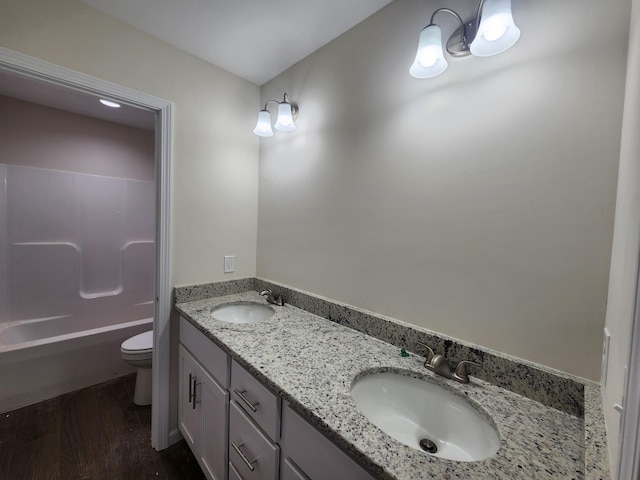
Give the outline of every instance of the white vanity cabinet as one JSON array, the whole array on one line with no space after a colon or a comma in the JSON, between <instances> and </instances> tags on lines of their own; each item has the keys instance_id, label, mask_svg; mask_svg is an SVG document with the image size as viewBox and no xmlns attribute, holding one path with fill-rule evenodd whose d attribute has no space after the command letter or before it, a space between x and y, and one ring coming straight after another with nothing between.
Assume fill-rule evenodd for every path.
<instances>
[{"instance_id":1,"label":"white vanity cabinet","mask_svg":"<svg viewBox=\"0 0 640 480\"><path fill-rule=\"evenodd\" d=\"M223 480L227 479L228 445L229 394L225 387L228 382L229 360L227 354L181 317L179 356L179 427L208 480Z\"/></svg>"},{"instance_id":2,"label":"white vanity cabinet","mask_svg":"<svg viewBox=\"0 0 640 480\"><path fill-rule=\"evenodd\" d=\"M254 377L188 321L180 318L179 373L179 427L208 479L217 480L319 480L331 479L374 480L367 472L294 411L273 392Z\"/></svg>"}]
</instances>

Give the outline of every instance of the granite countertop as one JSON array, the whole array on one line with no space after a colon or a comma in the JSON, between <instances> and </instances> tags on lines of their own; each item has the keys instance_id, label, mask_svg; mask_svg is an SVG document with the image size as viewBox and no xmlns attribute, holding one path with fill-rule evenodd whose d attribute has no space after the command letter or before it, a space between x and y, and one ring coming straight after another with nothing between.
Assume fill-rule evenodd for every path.
<instances>
[{"instance_id":1,"label":"granite countertop","mask_svg":"<svg viewBox=\"0 0 640 480\"><path fill-rule=\"evenodd\" d=\"M175 304L176 309L200 330L264 383L290 403L292 407L378 478L409 479L437 478L442 479L585 479L585 419L560 411L473 377L470 384L460 384L432 374L423 367L424 359L412 354L408 357L402 357L397 347L292 306L271 306L276 313L266 321L252 324L232 324L214 320L210 314L210 308L223 304L245 301L267 303L256 291ZM476 408L491 419L500 437L500 450L492 457L483 461L463 462L442 459L403 445L370 423L358 409L350 395L351 385L358 376L378 371L394 371L425 379L467 399Z\"/></svg>"}]
</instances>

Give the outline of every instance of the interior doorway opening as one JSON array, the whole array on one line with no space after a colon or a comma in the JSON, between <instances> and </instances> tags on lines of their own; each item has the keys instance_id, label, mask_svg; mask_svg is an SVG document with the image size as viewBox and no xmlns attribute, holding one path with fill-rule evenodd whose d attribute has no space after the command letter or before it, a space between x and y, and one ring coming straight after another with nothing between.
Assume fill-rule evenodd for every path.
<instances>
[{"instance_id":1,"label":"interior doorway opening","mask_svg":"<svg viewBox=\"0 0 640 480\"><path fill-rule=\"evenodd\" d=\"M22 99L38 103L46 100L61 102L57 106L49 102L49 106L91 116L91 108L101 109L96 100L102 98L114 101L129 110L131 121L148 121L151 115L155 137L155 179L156 183L155 234L155 293L153 313L153 378L151 442L156 451L169 447L169 367L171 295L170 214L172 104L168 101L91 76L46 62L5 48L0 48L0 76L16 79L27 88ZM57 95L50 95L53 88Z\"/></svg>"}]
</instances>

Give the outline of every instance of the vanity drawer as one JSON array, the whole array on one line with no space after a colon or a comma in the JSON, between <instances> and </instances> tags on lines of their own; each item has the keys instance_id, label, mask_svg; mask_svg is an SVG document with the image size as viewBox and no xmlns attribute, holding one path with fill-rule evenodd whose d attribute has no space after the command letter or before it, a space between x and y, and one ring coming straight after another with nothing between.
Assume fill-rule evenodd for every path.
<instances>
[{"instance_id":1,"label":"vanity drawer","mask_svg":"<svg viewBox=\"0 0 640 480\"><path fill-rule=\"evenodd\" d=\"M244 411L235 401L231 401L229 425L229 449L230 475L232 479L234 474L246 480L253 479L265 480L270 479L277 480L280 450L278 445L273 443L251 420Z\"/></svg>"},{"instance_id":2,"label":"vanity drawer","mask_svg":"<svg viewBox=\"0 0 640 480\"><path fill-rule=\"evenodd\" d=\"M243 480L243 479L238 472L234 466L230 461L228 466L229 476L229 480Z\"/></svg>"},{"instance_id":3,"label":"vanity drawer","mask_svg":"<svg viewBox=\"0 0 640 480\"><path fill-rule=\"evenodd\" d=\"M281 469L280 480L310 480L308 476L303 473L295 464L290 458L285 458L281 464Z\"/></svg>"},{"instance_id":4,"label":"vanity drawer","mask_svg":"<svg viewBox=\"0 0 640 480\"><path fill-rule=\"evenodd\" d=\"M278 442L280 431L280 398L271 391L250 374L233 359L231 369L231 386L230 390L231 396L243 409L265 432L274 442Z\"/></svg>"},{"instance_id":5,"label":"vanity drawer","mask_svg":"<svg viewBox=\"0 0 640 480\"><path fill-rule=\"evenodd\" d=\"M290 475L282 478L340 479L359 480L375 480L364 469L298 414L291 409L286 402L282 409L282 435L279 443L282 450L283 464L288 466L293 471L286 473ZM283 472L287 471L287 466L283 466Z\"/></svg>"},{"instance_id":6,"label":"vanity drawer","mask_svg":"<svg viewBox=\"0 0 640 480\"><path fill-rule=\"evenodd\" d=\"M216 380L226 389L229 385L229 369L230 357L219 347L211 340L184 318L180 316L180 341Z\"/></svg>"}]
</instances>

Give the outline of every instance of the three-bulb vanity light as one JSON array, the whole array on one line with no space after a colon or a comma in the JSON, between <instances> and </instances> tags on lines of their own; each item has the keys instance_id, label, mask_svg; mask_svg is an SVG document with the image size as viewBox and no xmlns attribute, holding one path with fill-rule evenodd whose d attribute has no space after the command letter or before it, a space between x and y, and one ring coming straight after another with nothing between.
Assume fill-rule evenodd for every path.
<instances>
[{"instance_id":1,"label":"three-bulb vanity light","mask_svg":"<svg viewBox=\"0 0 640 480\"><path fill-rule=\"evenodd\" d=\"M429 78L434 77L444 72L448 65L444 55L441 28L434 23L434 17L440 12L449 14L455 17L460 24L460 28L453 33L446 43L446 50L453 57L464 57L472 54L481 57L496 55L505 51L515 44L520 36L520 31L514 23L511 10L511 0L480 0L475 18L466 22L453 10L446 8L440 8L432 14L430 24L420 32L418 48L415 60L410 69L410 74L417 78Z\"/></svg>"},{"instance_id":2,"label":"three-bulb vanity light","mask_svg":"<svg viewBox=\"0 0 640 480\"><path fill-rule=\"evenodd\" d=\"M290 104L287 93L285 93L283 102L279 102L275 100L270 100L265 103L264 109L259 112L257 124L253 132L257 135L263 137L270 137L274 135L271 125L271 117L270 113L267 109L269 103L278 103L278 115L274 127L278 130L287 132L295 130L295 122L299 111L297 105Z\"/></svg>"}]
</instances>

